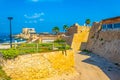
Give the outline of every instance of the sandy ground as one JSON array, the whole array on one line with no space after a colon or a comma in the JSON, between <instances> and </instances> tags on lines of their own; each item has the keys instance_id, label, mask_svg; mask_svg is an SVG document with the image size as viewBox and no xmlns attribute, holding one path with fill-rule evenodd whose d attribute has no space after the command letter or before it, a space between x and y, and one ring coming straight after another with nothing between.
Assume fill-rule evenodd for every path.
<instances>
[{"instance_id":1,"label":"sandy ground","mask_svg":"<svg viewBox=\"0 0 120 80\"><path fill-rule=\"evenodd\" d=\"M105 59L104 58L92 53L88 54L87 54L84 52L77 52L79 53L75 53L75 68L76 72L72 74L64 74L60 76L58 76L56 75L55 77L46 79L47 80L120 80L120 66L118 66L112 63Z\"/></svg>"},{"instance_id":2,"label":"sandy ground","mask_svg":"<svg viewBox=\"0 0 120 80\"><path fill-rule=\"evenodd\" d=\"M1 45L0 43L0 49L9 49L10 47L10 45Z\"/></svg>"},{"instance_id":3,"label":"sandy ground","mask_svg":"<svg viewBox=\"0 0 120 80\"><path fill-rule=\"evenodd\" d=\"M78 73L79 73L79 77L74 78L73 80L120 80L120 67L117 66L103 58L99 56L92 53L91 54L87 54L84 52L79 52L75 54L75 67Z\"/></svg>"}]
</instances>

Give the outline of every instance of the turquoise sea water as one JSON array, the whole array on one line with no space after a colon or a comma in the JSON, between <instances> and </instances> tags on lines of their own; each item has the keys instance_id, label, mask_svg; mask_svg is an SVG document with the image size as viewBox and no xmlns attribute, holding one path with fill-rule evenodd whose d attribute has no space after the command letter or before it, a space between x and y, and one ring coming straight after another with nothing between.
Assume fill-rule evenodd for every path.
<instances>
[{"instance_id":1,"label":"turquoise sea water","mask_svg":"<svg viewBox=\"0 0 120 80\"><path fill-rule=\"evenodd\" d=\"M0 43L9 43L10 42L10 38L9 34L2 33L2 35L0 32ZM22 42L27 40L20 38L16 38L12 37L12 42Z\"/></svg>"}]
</instances>

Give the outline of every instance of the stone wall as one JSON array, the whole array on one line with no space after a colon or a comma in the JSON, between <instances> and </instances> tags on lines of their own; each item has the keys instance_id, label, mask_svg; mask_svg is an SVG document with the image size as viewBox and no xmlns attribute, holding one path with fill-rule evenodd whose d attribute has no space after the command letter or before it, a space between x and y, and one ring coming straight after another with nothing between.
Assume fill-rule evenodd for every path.
<instances>
[{"instance_id":1,"label":"stone wall","mask_svg":"<svg viewBox=\"0 0 120 80\"><path fill-rule=\"evenodd\" d=\"M88 39L89 32L89 28L86 28L88 29L84 29L86 30L80 33L74 34L73 36L72 45L71 43L71 48L75 50L73 51L84 50L86 48L86 44Z\"/></svg>"},{"instance_id":2,"label":"stone wall","mask_svg":"<svg viewBox=\"0 0 120 80\"><path fill-rule=\"evenodd\" d=\"M87 45L87 49L90 51L92 51L92 52L97 54L115 63L119 63L120 65L120 30L112 30L102 31L101 28L101 23L94 23L90 31L89 37Z\"/></svg>"},{"instance_id":3,"label":"stone wall","mask_svg":"<svg viewBox=\"0 0 120 80\"><path fill-rule=\"evenodd\" d=\"M50 40L56 41L54 40L60 39L60 35L41 35L37 36L39 37L38 41L39 43L43 43L45 39L46 40ZM52 42L53 41L51 41L51 42Z\"/></svg>"},{"instance_id":4,"label":"stone wall","mask_svg":"<svg viewBox=\"0 0 120 80\"><path fill-rule=\"evenodd\" d=\"M80 33L86 29L87 28L89 27L85 26L81 26L77 23L73 25L72 25L65 34L65 35L70 36L75 34L76 33Z\"/></svg>"},{"instance_id":5,"label":"stone wall","mask_svg":"<svg viewBox=\"0 0 120 80\"><path fill-rule=\"evenodd\" d=\"M63 39L66 40L67 44L69 44L74 51L77 51L81 49L82 50L86 48L86 45L88 38L90 27L83 26L77 25L79 24L74 24L74 25L70 27L66 33L67 36L64 36Z\"/></svg>"},{"instance_id":6,"label":"stone wall","mask_svg":"<svg viewBox=\"0 0 120 80\"><path fill-rule=\"evenodd\" d=\"M49 78L59 76L63 74L63 73L67 75L72 74L75 72L74 69L74 54L72 50L68 50L67 52L66 50L66 54L64 50L63 52L61 51L52 52L46 53L41 53L33 54L23 55L19 56L13 60L3 60L2 58L2 63L3 69L7 74L9 76L13 79L11 80L47 80L47 79L49 80ZM64 80L62 79L57 79L59 78L55 79L56 80Z\"/></svg>"}]
</instances>

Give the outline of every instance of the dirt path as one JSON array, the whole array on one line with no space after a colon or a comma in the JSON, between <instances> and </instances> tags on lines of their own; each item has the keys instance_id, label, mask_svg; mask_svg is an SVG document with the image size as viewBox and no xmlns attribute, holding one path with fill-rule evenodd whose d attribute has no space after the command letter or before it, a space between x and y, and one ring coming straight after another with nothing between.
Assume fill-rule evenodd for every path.
<instances>
[{"instance_id":1,"label":"dirt path","mask_svg":"<svg viewBox=\"0 0 120 80\"><path fill-rule=\"evenodd\" d=\"M76 63L75 67L78 73L79 73L79 77L77 77L73 80L120 80L120 68L115 65L111 63L105 59L94 54L90 54L88 55L87 53L87 55L83 52L78 52L80 53L76 53L75 56L75 65Z\"/></svg>"}]
</instances>

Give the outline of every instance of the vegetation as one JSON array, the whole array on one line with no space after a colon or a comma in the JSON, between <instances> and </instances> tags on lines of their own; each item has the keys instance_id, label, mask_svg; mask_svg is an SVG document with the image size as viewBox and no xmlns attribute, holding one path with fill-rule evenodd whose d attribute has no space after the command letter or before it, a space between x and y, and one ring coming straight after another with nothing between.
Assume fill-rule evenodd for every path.
<instances>
[{"instance_id":1,"label":"vegetation","mask_svg":"<svg viewBox=\"0 0 120 80\"><path fill-rule=\"evenodd\" d=\"M3 71L1 65L0 67L0 80L11 80L11 78L7 76L5 72Z\"/></svg>"},{"instance_id":2,"label":"vegetation","mask_svg":"<svg viewBox=\"0 0 120 80\"><path fill-rule=\"evenodd\" d=\"M66 44L66 41L62 39L57 39L59 40L54 41L55 46L60 50L65 50L70 49L70 46Z\"/></svg>"},{"instance_id":3,"label":"vegetation","mask_svg":"<svg viewBox=\"0 0 120 80\"><path fill-rule=\"evenodd\" d=\"M53 28L52 31L53 33L58 34L60 30L58 26L57 26Z\"/></svg>"},{"instance_id":4,"label":"vegetation","mask_svg":"<svg viewBox=\"0 0 120 80\"><path fill-rule=\"evenodd\" d=\"M65 32L70 28L66 25L64 25L63 28L63 29Z\"/></svg>"},{"instance_id":5,"label":"vegetation","mask_svg":"<svg viewBox=\"0 0 120 80\"><path fill-rule=\"evenodd\" d=\"M95 36L90 37L93 39L94 37Z\"/></svg>"},{"instance_id":6,"label":"vegetation","mask_svg":"<svg viewBox=\"0 0 120 80\"><path fill-rule=\"evenodd\" d=\"M101 41L103 41L103 38L100 38L102 39L98 39Z\"/></svg>"},{"instance_id":7,"label":"vegetation","mask_svg":"<svg viewBox=\"0 0 120 80\"><path fill-rule=\"evenodd\" d=\"M5 59L12 59L18 56L19 53L17 49L11 49L7 50L3 50L2 53L4 54L2 54Z\"/></svg>"},{"instance_id":8,"label":"vegetation","mask_svg":"<svg viewBox=\"0 0 120 80\"><path fill-rule=\"evenodd\" d=\"M53 43L46 43L38 44L34 43L28 44L25 43L18 46L17 47L16 49L12 48L13 49L3 50L0 51L5 59L13 59L19 55L28 54L39 53L43 52L47 52L56 51L57 49L57 51L70 49L70 47L66 44L64 40L58 39L60 40L57 40ZM56 48L56 50L52 49L55 48Z\"/></svg>"},{"instance_id":9,"label":"vegetation","mask_svg":"<svg viewBox=\"0 0 120 80\"><path fill-rule=\"evenodd\" d=\"M87 26L91 23L90 19L86 19L85 24L86 22L86 26Z\"/></svg>"},{"instance_id":10,"label":"vegetation","mask_svg":"<svg viewBox=\"0 0 120 80\"><path fill-rule=\"evenodd\" d=\"M85 49L81 51L88 53L89 54L92 52L90 51L89 51Z\"/></svg>"},{"instance_id":11,"label":"vegetation","mask_svg":"<svg viewBox=\"0 0 120 80\"><path fill-rule=\"evenodd\" d=\"M58 39L53 42L57 43L65 43L66 41L62 39Z\"/></svg>"}]
</instances>

